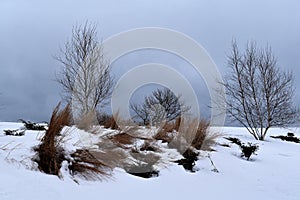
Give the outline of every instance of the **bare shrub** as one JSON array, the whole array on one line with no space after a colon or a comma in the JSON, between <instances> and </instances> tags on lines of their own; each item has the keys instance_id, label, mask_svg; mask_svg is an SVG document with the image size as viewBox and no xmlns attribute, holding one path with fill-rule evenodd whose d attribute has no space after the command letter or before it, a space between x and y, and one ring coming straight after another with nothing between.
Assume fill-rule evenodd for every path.
<instances>
[{"instance_id":1,"label":"bare shrub","mask_svg":"<svg viewBox=\"0 0 300 200\"><path fill-rule=\"evenodd\" d=\"M38 157L35 160L38 164L39 169L45 173L55 175L59 175L59 171L61 167L61 163L64 159L64 151L57 139L57 135L58 137L63 127L71 123L71 114L70 105L68 104L63 110L59 111L60 103L59 103L54 110L50 122L49 127L42 139L42 143L37 147L35 149Z\"/></svg>"},{"instance_id":2,"label":"bare shrub","mask_svg":"<svg viewBox=\"0 0 300 200\"><path fill-rule=\"evenodd\" d=\"M180 99L181 96L176 96L170 89L166 88L161 89L159 88L152 92L151 95L145 97L144 101L141 105L135 104L130 105L131 110L135 113L135 118L141 120L145 126L146 125L151 122L156 126L157 125L164 120L170 122L181 116L181 114L186 112L190 110L190 107L185 105Z\"/></svg>"}]
</instances>

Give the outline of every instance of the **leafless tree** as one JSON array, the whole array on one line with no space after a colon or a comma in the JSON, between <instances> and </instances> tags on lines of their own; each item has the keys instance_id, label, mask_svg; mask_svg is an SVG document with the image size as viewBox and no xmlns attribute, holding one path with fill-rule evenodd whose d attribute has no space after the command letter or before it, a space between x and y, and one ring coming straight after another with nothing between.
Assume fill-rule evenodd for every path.
<instances>
[{"instance_id":1,"label":"leafless tree","mask_svg":"<svg viewBox=\"0 0 300 200\"><path fill-rule=\"evenodd\" d=\"M88 22L83 25L73 27L71 39L67 42L61 52L62 55L54 58L63 65L63 69L58 76L57 80L64 90L65 96L68 100L72 99L72 106L76 105L79 112L83 115L85 115L95 110L98 105L103 105L108 101L106 101L112 92L113 83L113 79L111 75L111 68L109 65L108 61L105 57L102 44L97 38L96 25Z\"/></svg>"},{"instance_id":2,"label":"leafless tree","mask_svg":"<svg viewBox=\"0 0 300 200\"><path fill-rule=\"evenodd\" d=\"M170 89L166 88L162 89L158 89L152 92L151 96L146 96L143 103L141 105L135 104L131 104L130 106L131 110L135 113L135 117L142 119L143 123L146 124L150 122L151 121L157 123L162 120L164 119L167 121L171 121L175 119L181 115L181 113L186 112L191 109L190 108L190 107L185 105L184 103L180 101L180 96L177 97Z\"/></svg>"},{"instance_id":3,"label":"leafless tree","mask_svg":"<svg viewBox=\"0 0 300 200\"><path fill-rule=\"evenodd\" d=\"M149 123L150 113L148 109L146 108L145 104L141 104L141 105L133 103L131 104L130 105L130 109L134 112L135 116L134 117L139 119L142 120L143 125L147 125Z\"/></svg>"},{"instance_id":4,"label":"leafless tree","mask_svg":"<svg viewBox=\"0 0 300 200\"><path fill-rule=\"evenodd\" d=\"M270 127L283 127L295 123L298 119L298 108L294 106L292 101L294 93L293 80L292 72L283 72L278 68L277 61L272 52L271 48L267 47L259 50L255 42L248 43L245 52L241 53L235 41L232 42L232 52L228 59L228 64L231 71L225 79L224 85L226 89L226 93L227 113L231 119L237 121L242 125L247 128L248 132L254 136L258 140L264 140L267 133Z\"/></svg>"}]
</instances>

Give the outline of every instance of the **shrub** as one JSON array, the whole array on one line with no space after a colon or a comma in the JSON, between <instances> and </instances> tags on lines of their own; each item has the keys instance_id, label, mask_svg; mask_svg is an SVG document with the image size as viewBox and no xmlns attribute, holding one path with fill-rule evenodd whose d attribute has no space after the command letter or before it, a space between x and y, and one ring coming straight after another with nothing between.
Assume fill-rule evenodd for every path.
<instances>
[{"instance_id":1,"label":"shrub","mask_svg":"<svg viewBox=\"0 0 300 200\"><path fill-rule=\"evenodd\" d=\"M182 165L185 170L192 172L196 172L195 168L194 170L195 163L198 159L199 153L194 150L195 149L189 148L182 154L184 158L176 161L174 161L180 165Z\"/></svg>"},{"instance_id":2,"label":"shrub","mask_svg":"<svg viewBox=\"0 0 300 200\"><path fill-rule=\"evenodd\" d=\"M256 144L253 144L249 142L248 144L244 144L240 139L233 137L226 137L224 138L230 141L232 141L230 142L239 146L242 152L241 155L241 157L243 157L247 158L248 161L253 153L254 155L256 152L259 148L260 147Z\"/></svg>"},{"instance_id":3,"label":"shrub","mask_svg":"<svg viewBox=\"0 0 300 200\"><path fill-rule=\"evenodd\" d=\"M16 129L14 130L3 130L5 135L14 136L21 136L25 135L25 130Z\"/></svg>"},{"instance_id":4,"label":"shrub","mask_svg":"<svg viewBox=\"0 0 300 200\"><path fill-rule=\"evenodd\" d=\"M280 135L278 136L270 136L271 138L280 139L284 141L299 143L300 143L300 138L294 137L296 136L292 133L287 133L287 136Z\"/></svg>"},{"instance_id":5,"label":"shrub","mask_svg":"<svg viewBox=\"0 0 300 200\"><path fill-rule=\"evenodd\" d=\"M242 151L241 157L246 157L247 159L248 161L253 153L254 155L257 150L258 150L259 146L256 144L248 143L247 145L243 144L240 146Z\"/></svg>"},{"instance_id":6,"label":"shrub","mask_svg":"<svg viewBox=\"0 0 300 200\"><path fill-rule=\"evenodd\" d=\"M237 138L233 137L223 137L228 140L232 143L237 144L235 145L241 146L242 144L241 140Z\"/></svg>"},{"instance_id":7,"label":"shrub","mask_svg":"<svg viewBox=\"0 0 300 200\"><path fill-rule=\"evenodd\" d=\"M47 125L43 125L35 123L30 121L26 121L22 119L19 120L24 124L24 125L27 130L35 130L42 131L47 130Z\"/></svg>"}]
</instances>

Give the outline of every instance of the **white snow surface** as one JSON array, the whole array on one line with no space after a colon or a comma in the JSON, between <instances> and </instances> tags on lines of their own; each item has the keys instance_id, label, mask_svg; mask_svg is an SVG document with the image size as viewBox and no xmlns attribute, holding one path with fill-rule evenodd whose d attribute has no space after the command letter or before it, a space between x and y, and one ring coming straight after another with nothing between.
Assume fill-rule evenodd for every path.
<instances>
[{"instance_id":1,"label":"white snow surface","mask_svg":"<svg viewBox=\"0 0 300 200\"><path fill-rule=\"evenodd\" d=\"M194 173L187 172L182 167L172 163L166 168L162 168L158 177L145 179L130 175L121 169L114 169L112 178L101 181L90 181L80 180L79 184L74 182L71 177L67 175L64 164L61 170L63 177L62 179L52 175L47 175L37 170L37 164L32 161L34 153L32 148L39 144L44 132L34 131L26 131L25 136L5 136L2 130L20 128L23 124L0 122L0 200L27 200L94 199L141 199L145 200L166 199L235 199L252 200L256 199L269 200L300 200L300 144L273 139L269 135L284 135L288 132L294 132L296 136L300 137L300 128L283 129L275 128L271 129L265 141L256 141L247 132L245 128L231 127L225 127L220 130L214 129L223 135L218 139L219 144L228 143L222 136L234 136L239 138L244 142L259 143L259 151L252 157L250 161L240 158L240 149L235 145L230 145L230 148L219 145L214 146L216 151L209 153L219 173L213 172L211 163L207 156L208 152L202 152L203 156L197 161L198 172ZM90 137L83 131L75 131L75 134L70 134L65 142L65 149L74 150L79 146L92 145L97 136ZM112 131L103 129L103 135Z\"/></svg>"}]
</instances>

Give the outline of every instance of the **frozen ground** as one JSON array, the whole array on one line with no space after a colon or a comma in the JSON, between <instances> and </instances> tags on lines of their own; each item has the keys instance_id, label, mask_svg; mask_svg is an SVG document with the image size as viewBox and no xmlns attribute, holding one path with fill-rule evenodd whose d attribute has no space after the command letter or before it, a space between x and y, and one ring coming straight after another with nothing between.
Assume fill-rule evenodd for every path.
<instances>
[{"instance_id":1,"label":"frozen ground","mask_svg":"<svg viewBox=\"0 0 300 200\"><path fill-rule=\"evenodd\" d=\"M187 172L180 166L174 164L160 171L160 177L145 179L130 175L119 169L115 169L113 178L103 181L80 181L78 185L67 175L63 176L63 180L58 177L44 174L36 170L36 166L31 160L33 154L32 147L39 144L43 132L34 131L26 131L25 136L5 136L2 130L18 128L23 124L13 123L0 123L0 200L27 200L94 199L141 199L145 200L166 199L235 199L292 200L300 200L300 144L285 142L267 137L265 142L254 141L244 128L226 127L222 129L222 135L227 136L237 136L244 142L248 141L259 144L258 155L252 157L251 162L240 158L240 149L236 146L226 147L218 145L214 148L218 151L210 153L211 157L219 172L215 173L209 159L205 155L197 163L198 172L194 173ZM274 129L270 130L269 135L287 134L290 130L300 137L300 129ZM219 143L230 143L220 137ZM82 136L78 137L79 132L72 140L82 139Z\"/></svg>"}]
</instances>

